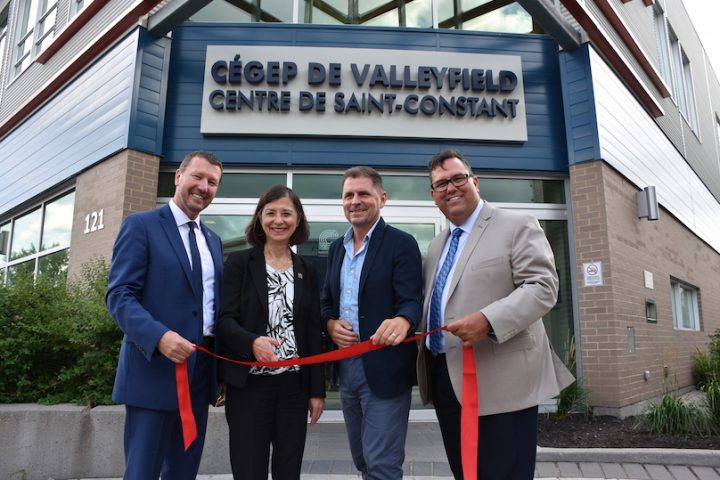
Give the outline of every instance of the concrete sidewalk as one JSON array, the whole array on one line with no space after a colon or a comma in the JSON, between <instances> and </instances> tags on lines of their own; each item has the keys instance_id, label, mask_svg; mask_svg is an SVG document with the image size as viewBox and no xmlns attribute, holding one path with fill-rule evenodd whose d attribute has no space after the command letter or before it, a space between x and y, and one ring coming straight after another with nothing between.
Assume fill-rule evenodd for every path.
<instances>
[{"instance_id":1,"label":"concrete sidewalk","mask_svg":"<svg viewBox=\"0 0 720 480\"><path fill-rule=\"evenodd\" d=\"M604 479L627 480L720 480L720 451L710 450L642 449L560 449L539 447L535 477L539 480ZM343 480L360 478L352 464L341 412L330 412L323 414L323 422L309 429L303 465L302 478L309 480ZM408 435L404 468L405 478L423 480L452 478L443 448L439 428L432 411L423 414L416 411L412 415ZM208 480L232 480L231 474L201 474L197 479Z\"/></svg>"}]
</instances>

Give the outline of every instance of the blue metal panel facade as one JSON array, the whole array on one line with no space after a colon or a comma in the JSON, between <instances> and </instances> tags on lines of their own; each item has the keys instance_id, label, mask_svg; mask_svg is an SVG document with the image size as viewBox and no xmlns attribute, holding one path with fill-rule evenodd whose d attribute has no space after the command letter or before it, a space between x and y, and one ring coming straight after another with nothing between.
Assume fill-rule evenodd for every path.
<instances>
[{"instance_id":1,"label":"blue metal panel facade","mask_svg":"<svg viewBox=\"0 0 720 480\"><path fill-rule=\"evenodd\" d=\"M163 152L164 162L177 164L188 151L202 148L214 151L228 165L259 166L325 166L344 167L349 165L366 164L387 168L424 168L431 155L445 148L460 148L476 170L544 172L566 172L568 167L557 46L554 40L546 36L411 29L262 24L228 25L188 23L173 30L173 38ZM490 54L520 55L522 59L528 127L528 141L520 144L468 141L456 142L432 140L377 138L324 138L240 136L204 136L200 132L203 75L206 50L208 44L223 45L258 45L371 48L471 52Z\"/></svg>"},{"instance_id":2,"label":"blue metal panel facade","mask_svg":"<svg viewBox=\"0 0 720 480\"><path fill-rule=\"evenodd\" d=\"M165 113L165 104L167 97L168 72L170 63L170 49L171 43L168 38L158 38L143 30L139 30L140 35L139 46L137 57L135 91L133 95L133 105L129 124L128 147L148 153L159 155L161 151Z\"/></svg>"},{"instance_id":3,"label":"blue metal panel facade","mask_svg":"<svg viewBox=\"0 0 720 480\"><path fill-rule=\"evenodd\" d=\"M5 212L40 194L77 174L82 170L124 148L127 143L129 113L132 105L135 59L139 35L137 30L119 42L117 46L88 68L86 72L51 99L29 119L5 137L0 144L0 212Z\"/></svg>"},{"instance_id":4,"label":"blue metal panel facade","mask_svg":"<svg viewBox=\"0 0 720 480\"><path fill-rule=\"evenodd\" d=\"M592 75L589 56L588 43L573 52L560 52L560 67L563 91L563 101L567 134L568 161L570 165L581 162L597 160L601 158L596 109Z\"/></svg>"}]
</instances>

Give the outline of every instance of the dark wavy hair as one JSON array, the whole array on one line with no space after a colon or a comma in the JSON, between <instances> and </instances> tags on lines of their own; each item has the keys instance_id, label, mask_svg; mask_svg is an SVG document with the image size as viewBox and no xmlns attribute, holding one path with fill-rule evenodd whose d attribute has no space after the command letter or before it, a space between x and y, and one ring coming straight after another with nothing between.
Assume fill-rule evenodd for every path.
<instances>
[{"instance_id":1,"label":"dark wavy hair","mask_svg":"<svg viewBox=\"0 0 720 480\"><path fill-rule=\"evenodd\" d=\"M289 246L301 244L309 238L310 229L299 196L291 189L284 185L274 185L266 190L260 197L254 214L250 222L247 226L245 232L248 243L254 246L264 245L266 241L266 237L262 227L261 219L263 209L267 204L282 198L290 198L298 215L298 226L289 239Z\"/></svg>"},{"instance_id":2,"label":"dark wavy hair","mask_svg":"<svg viewBox=\"0 0 720 480\"><path fill-rule=\"evenodd\" d=\"M467 168L467 172L472 176L472 168L461 152L457 150L452 149L448 149L440 152L433 156L428 163L428 170L430 175L435 168L442 167L445 161L451 158L457 158Z\"/></svg>"}]
</instances>

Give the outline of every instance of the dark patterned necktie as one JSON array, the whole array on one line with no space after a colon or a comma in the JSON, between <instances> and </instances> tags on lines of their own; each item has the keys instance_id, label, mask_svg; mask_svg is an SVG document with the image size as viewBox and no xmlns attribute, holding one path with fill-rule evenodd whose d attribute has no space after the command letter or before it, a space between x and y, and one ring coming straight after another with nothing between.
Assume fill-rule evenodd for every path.
<instances>
[{"instance_id":1,"label":"dark patterned necktie","mask_svg":"<svg viewBox=\"0 0 720 480\"><path fill-rule=\"evenodd\" d=\"M459 243L459 239L463 232L461 228L457 228L453 231L451 242L446 257L440 270L433 291L431 299L429 315L429 329L433 330L442 326L441 309L441 304L443 292L450 272L452 268ZM430 345L430 350L434 356L438 355L442 349L443 343L443 333L439 331L431 334L429 343Z\"/></svg>"}]
</instances>

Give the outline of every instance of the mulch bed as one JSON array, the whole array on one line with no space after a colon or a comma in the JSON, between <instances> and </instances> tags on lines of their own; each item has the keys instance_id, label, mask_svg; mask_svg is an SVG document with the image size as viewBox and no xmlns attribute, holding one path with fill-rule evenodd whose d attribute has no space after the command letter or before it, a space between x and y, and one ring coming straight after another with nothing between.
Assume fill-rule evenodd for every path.
<instances>
[{"instance_id":1,"label":"mulch bed","mask_svg":"<svg viewBox=\"0 0 720 480\"><path fill-rule=\"evenodd\" d=\"M635 427L636 419L632 417L623 419L607 416L587 416L576 414L559 417L553 414L540 414L539 420L538 445L545 447L572 448L672 448L695 449L720 449L720 435L705 436L687 435L656 435L641 431Z\"/></svg>"}]
</instances>

